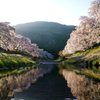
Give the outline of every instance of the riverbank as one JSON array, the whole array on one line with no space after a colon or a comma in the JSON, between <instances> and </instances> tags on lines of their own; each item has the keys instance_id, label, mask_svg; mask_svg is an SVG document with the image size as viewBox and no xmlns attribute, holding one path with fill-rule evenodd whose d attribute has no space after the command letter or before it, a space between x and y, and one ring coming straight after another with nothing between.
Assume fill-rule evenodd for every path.
<instances>
[{"instance_id":1,"label":"riverbank","mask_svg":"<svg viewBox=\"0 0 100 100\"><path fill-rule=\"evenodd\" d=\"M62 61L62 65L67 69L68 68L79 74L83 74L87 76L96 80L99 80L100 82L100 46L96 47L95 47L91 49L85 50L87 51L79 52L72 54L60 57L59 61L60 59L60 61L64 59L66 60Z\"/></svg>"},{"instance_id":2,"label":"riverbank","mask_svg":"<svg viewBox=\"0 0 100 100\"><path fill-rule=\"evenodd\" d=\"M93 47L95 48L89 49L87 50L82 52L78 52L76 53L63 56L61 56L59 60L61 61L63 59L64 59L66 60L62 61L65 65L66 64L70 63L68 64L72 63L70 64L80 65L88 67L93 66L97 67L97 65L99 69L100 63L100 46L96 47Z\"/></svg>"},{"instance_id":3,"label":"riverbank","mask_svg":"<svg viewBox=\"0 0 100 100\"><path fill-rule=\"evenodd\" d=\"M7 69L14 69L20 67L25 66L36 63L36 61L33 61L31 58L24 56L16 54L10 54L4 53L0 53L0 70Z\"/></svg>"},{"instance_id":4,"label":"riverbank","mask_svg":"<svg viewBox=\"0 0 100 100\"><path fill-rule=\"evenodd\" d=\"M74 64L65 64L67 65L61 64L63 65L59 65L59 69L64 69L68 71L72 71L76 73L77 74L81 75L85 75L85 76L94 80L100 82L100 70L96 69L85 68L81 66L77 65L79 66L75 66Z\"/></svg>"}]
</instances>

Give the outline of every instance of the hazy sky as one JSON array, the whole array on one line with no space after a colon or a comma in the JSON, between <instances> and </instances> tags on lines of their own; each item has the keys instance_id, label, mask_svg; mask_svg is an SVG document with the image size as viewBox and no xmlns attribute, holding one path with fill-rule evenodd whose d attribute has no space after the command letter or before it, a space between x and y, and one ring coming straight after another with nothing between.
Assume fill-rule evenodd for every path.
<instances>
[{"instance_id":1,"label":"hazy sky","mask_svg":"<svg viewBox=\"0 0 100 100\"><path fill-rule=\"evenodd\" d=\"M84 16L88 15L88 10L89 12L88 8L90 7L90 3L95 0L0 0L0 22L7 21L11 22L12 26L13 25L21 23L24 23L38 21L48 21L57 22L62 24L71 25L78 25L79 23L78 19L79 19L80 16Z\"/></svg>"}]
</instances>

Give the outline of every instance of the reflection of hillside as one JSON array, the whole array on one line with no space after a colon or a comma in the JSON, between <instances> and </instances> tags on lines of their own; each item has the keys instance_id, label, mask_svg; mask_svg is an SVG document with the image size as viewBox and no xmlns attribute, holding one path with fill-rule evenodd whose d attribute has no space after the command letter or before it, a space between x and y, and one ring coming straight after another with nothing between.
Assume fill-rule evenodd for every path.
<instances>
[{"instance_id":1,"label":"reflection of hillside","mask_svg":"<svg viewBox=\"0 0 100 100\"><path fill-rule=\"evenodd\" d=\"M64 69L62 71L62 75L64 76L65 80L67 80L68 85L71 89L71 91L74 96L79 98L79 100L100 100L100 83L97 83L95 82L91 79L86 78L84 75L78 75L75 73L71 71L68 71Z\"/></svg>"},{"instance_id":2,"label":"reflection of hillside","mask_svg":"<svg viewBox=\"0 0 100 100\"><path fill-rule=\"evenodd\" d=\"M31 83L36 81L41 75L42 77L44 73L45 74L51 71L52 70L52 66L48 65L50 66L45 65L47 66L42 66L41 64L41 67L38 67L34 69L34 68L30 70L24 72L16 75L11 75L4 77L0 79L0 100L10 100L10 98L12 98L14 94L14 92L18 92L24 90L22 89L27 89L30 85Z\"/></svg>"}]
</instances>

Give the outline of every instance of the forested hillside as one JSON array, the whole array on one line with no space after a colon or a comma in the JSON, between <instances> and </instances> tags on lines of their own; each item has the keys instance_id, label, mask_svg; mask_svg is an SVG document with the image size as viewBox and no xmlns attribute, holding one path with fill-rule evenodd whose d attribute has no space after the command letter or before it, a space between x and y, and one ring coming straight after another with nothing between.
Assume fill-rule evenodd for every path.
<instances>
[{"instance_id":1,"label":"forested hillside","mask_svg":"<svg viewBox=\"0 0 100 100\"><path fill-rule=\"evenodd\" d=\"M31 39L32 43L36 43L40 48L42 48L47 51L51 53L56 57L58 56L58 52L63 49L66 44L67 39L70 37L70 33L74 30L75 30L75 26L70 26L59 24L60 23L50 22L39 21L37 22L28 23L24 24L20 24L15 26L12 26L16 29L16 33L19 34L20 34L27 37Z\"/></svg>"}]
</instances>

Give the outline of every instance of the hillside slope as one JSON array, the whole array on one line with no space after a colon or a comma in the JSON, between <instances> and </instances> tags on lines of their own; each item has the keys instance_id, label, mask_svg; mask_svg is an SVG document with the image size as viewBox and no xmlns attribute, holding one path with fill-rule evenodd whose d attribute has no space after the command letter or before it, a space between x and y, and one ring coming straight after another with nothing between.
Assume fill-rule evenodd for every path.
<instances>
[{"instance_id":1,"label":"hillside slope","mask_svg":"<svg viewBox=\"0 0 100 100\"><path fill-rule=\"evenodd\" d=\"M32 43L36 43L40 48L42 48L47 51L51 53L56 57L57 57L59 51L63 49L65 45L67 40L70 36L70 34L74 29L75 31L75 26L71 26L63 25L58 23L50 22L39 21L37 22L28 23L24 24L20 24L15 26L12 26L16 29L16 33L19 34L20 34L31 39Z\"/></svg>"}]
</instances>

